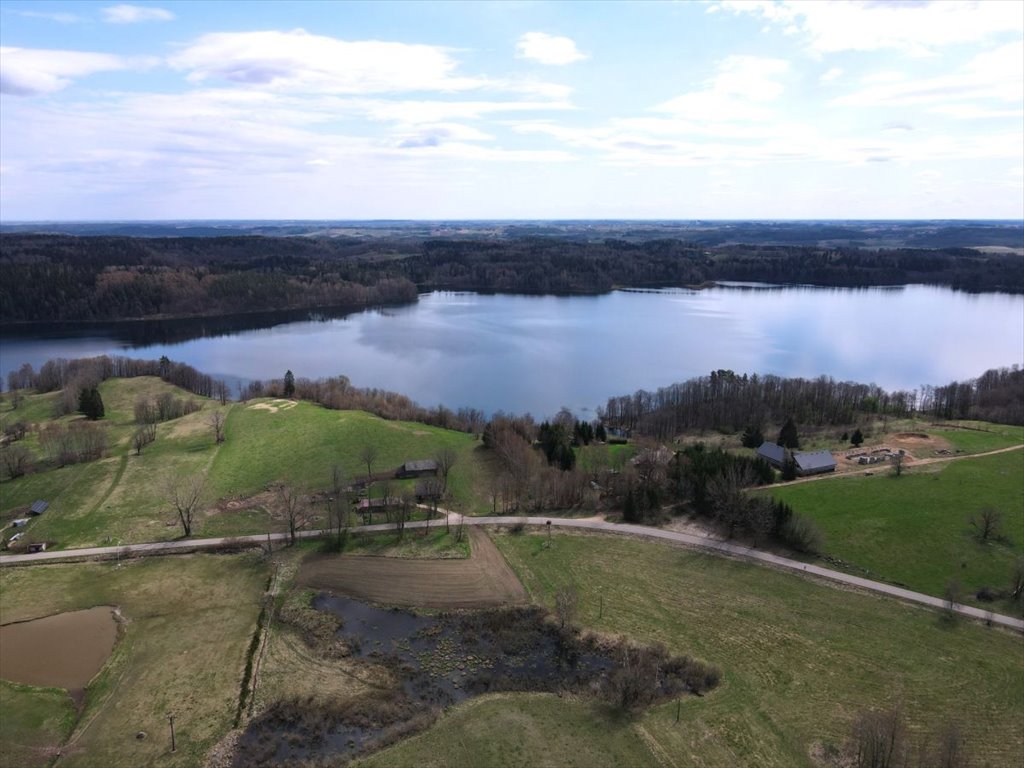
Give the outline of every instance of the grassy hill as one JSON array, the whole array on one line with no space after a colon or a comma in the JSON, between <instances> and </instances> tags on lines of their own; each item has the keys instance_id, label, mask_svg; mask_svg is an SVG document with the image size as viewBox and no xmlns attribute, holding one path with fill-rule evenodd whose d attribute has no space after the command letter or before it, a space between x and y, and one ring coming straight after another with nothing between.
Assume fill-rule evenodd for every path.
<instances>
[{"instance_id":1,"label":"grassy hill","mask_svg":"<svg viewBox=\"0 0 1024 768\"><path fill-rule=\"evenodd\" d=\"M286 482L312 492L329 488L333 464L341 465L347 480L365 476L366 468L359 458L363 445L372 444L379 450L373 473L393 470L407 460L430 458L441 448L450 448L459 456L449 478L452 493L463 511L485 511L488 507L484 489L487 468L478 441L471 435L419 424L387 421L363 412L331 411L306 402L263 400L219 405L216 401L191 395L154 377L106 380L100 388L107 415L99 422L107 431L109 448L104 459L36 472L0 485L0 522L7 522L39 498L50 502L51 508L28 526L28 534L35 541L50 541L60 548L166 540L178 537L181 531L167 499L166 486L187 475L206 477L205 510L193 532L199 536L235 535L284 530L284 523L275 516L275 499L264 491L276 482ZM137 426L133 423L133 404L138 396L155 397L165 393L201 404L202 410L157 425L157 439L137 456L130 443ZM21 420L37 426L81 420L79 415L52 418L54 393L26 397L17 411L4 411L4 421ZM217 445L207 419L215 408L226 413L226 442ZM31 430L22 443L40 455L37 430ZM414 481L393 482L392 494L413 486Z\"/></svg>"}]
</instances>

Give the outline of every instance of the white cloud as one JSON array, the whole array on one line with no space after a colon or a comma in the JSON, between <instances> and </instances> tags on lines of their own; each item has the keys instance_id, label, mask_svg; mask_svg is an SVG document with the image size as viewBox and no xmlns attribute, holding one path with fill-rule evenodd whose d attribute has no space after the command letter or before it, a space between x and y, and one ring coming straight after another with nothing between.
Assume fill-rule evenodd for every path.
<instances>
[{"instance_id":1,"label":"white cloud","mask_svg":"<svg viewBox=\"0 0 1024 768\"><path fill-rule=\"evenodd\" d=\"M842 68L834 67L828 70L819 77L819 81L822 83L829 83L839 78L844 74L844 70Z\"/></svg>"},{"instance_id":2,"label":"white cloud","mask_svg":"<svg viewBox=\"0 0 1024 768\"><path fill-rule=\"evenodd\" d=\"M75 14L64 12L46 12L23 10L19 10L14 12L19 16L29 18L37 18L52 21L63 24L70 24L82 21L82 17Z\"/></svg>"},{"instance_id":3,"label":"white cloud","mask_svg":"<svg viewBox=\"0 0 1024 768\"><path fill-rule=\"evenodd\" d=\"M192 82L220 79L239 84L298 92L367 94L423 90L456 91L478 88L486 84L486 80L455 76L457 63L444 48L428 45L375 41L346 41L297 30L287 32L275 31L206 34L169 60L173 67L189 72L188 79Z\"/></svg>"},{"instance_id":4,"label":"white cloud","mask_svg":"<svg viewBox=\"0 0 1024 768\"><path fill-rule=\"evenodd\" d=\"M129 24L147 22L164 22L173 20L175 16L171 12L161 8L150 6L140 6L125 4L120 4L113 6L106 7L101 10L105 22L116 24Z\"/></svg>"},{"instance_id":5,"label":"white cloud","mask_svg":"<svg viewBox=\"0 0 1024 768\"><path fill-rule=\"evenodd\" d=\"M118 56L109 54L60 50L30 49L3 46L0 50L0 93L25 96L51 93L61 90L71 83L73 79L100 72L122 70L153 65L154 60Z\"/></svg>"},{"instance_id":6,"label":"white cloud","mask_svg":"<svg viewBox=\"0 0 1024 768\"><path fill-rule=\"evenodd\" d=\"M792 0L721 0L715 7L738 14L751 14L781 27L786 34L804 34L812 51L823 53L854 50L864 51L894 49L915 55L931 55L938 48L1024 31L1024 15L1018 2L965 2L952 0L908 3L886 2L812 2Z\"/></svg>"},{"instance_id":7,"label":"white cloud","mask_svg":"<svg viewBox=\"0 0 1024 768\"><path fill-rule=\"evenodd\" d=\"M656 111L672 113L700 121L719 122L767 120L771 115L765 105L782 95L784 86L776 79L789 71L789 64L785 60L750 56L730 56L719 63L717 73L705 85L704 89L680 95L657 106Z\"/></svg>"},{"instance_id":8,"label":"white cloud","mask_svg":"<svg viewBox=\"0 0 1024 768\"><path fill-rule=\"evenodd\" d=\"M533 60L546 65L564 65L589 58L578 50L574 41L568 37L551 35L541 32L529 32L522 35L516 43L516 58Z\"/></svg>"},{"instance_id":9,"label":"white cloud","mask_svg":"<svg viewBox=\"0 0 1024 768\"><path fill-rule=\"evenodd\" d=\"M892 107L925 106L935 113L964 117L1013 116L1024 106L1024 43L1016 42L978 55L954 73L924 78L910 79L887 72L885 78L873 77L864 78L867 87L833 100L832 105L844 107Z\"/></svg>"}]
</instances>

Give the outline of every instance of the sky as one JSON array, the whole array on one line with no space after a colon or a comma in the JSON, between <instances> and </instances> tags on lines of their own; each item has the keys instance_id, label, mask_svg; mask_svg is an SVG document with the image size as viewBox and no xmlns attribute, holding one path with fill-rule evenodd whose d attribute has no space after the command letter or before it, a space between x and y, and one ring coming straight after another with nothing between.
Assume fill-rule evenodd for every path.
<instances>
[{"instance_id":1,"label":"sky","mask_svg":"<svg viewBox=\"0 0 1024 768\"><path fill-rule=\"evenodd\" d=\"M714 0L707 2L184 2L133 3L0 0L0 220L315 219L963 219L1024 219L1024 2L813 2Z\"/></svg>"}]
</instances>

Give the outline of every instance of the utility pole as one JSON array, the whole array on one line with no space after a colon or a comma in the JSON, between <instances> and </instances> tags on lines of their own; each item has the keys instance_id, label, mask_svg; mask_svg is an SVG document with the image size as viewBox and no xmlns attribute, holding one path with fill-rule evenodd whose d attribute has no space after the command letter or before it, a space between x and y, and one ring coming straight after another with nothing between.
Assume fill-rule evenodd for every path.
<instances>
[{"instance_id":1,"label":"utility pole","mask_svg":"<svg viewBox=\"0 0 1024 768\"><path fill-rule=\"evenodd\" d=\"M174 717L173 713L168 713L167 715L170 727L171 747L171 751L172 753L176 751L175 737L174 724Z\"/></svg>"},{"instance_id":2,"label":"utility pole","mask_svg":"<svg viewBox=\"0 0 1024 768\"><path fill-rule=\"evenodd\" d=\"M550 548L551 540L551 520L547 520L546 523L547 530L548 534L548 548Z\"/></svg>"}]
</instances>

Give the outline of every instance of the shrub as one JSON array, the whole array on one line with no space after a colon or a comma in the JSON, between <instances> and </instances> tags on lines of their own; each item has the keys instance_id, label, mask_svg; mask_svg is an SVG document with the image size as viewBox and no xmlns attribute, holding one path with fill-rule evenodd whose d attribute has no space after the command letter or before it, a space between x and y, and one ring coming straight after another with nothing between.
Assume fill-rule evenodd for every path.
<instances>
[{"instance_id":1,"label":"shrub","mask_svg":"<svg viewBox=\"0 0 1024 768\"><path fill-rule=\"evenodd\" d=\"M781 535L782 540L796 551L809 554L820 554L824 547L824 537L819 527L807 517L794 513L783 527Z\"/></svg>"}]
</instances>

